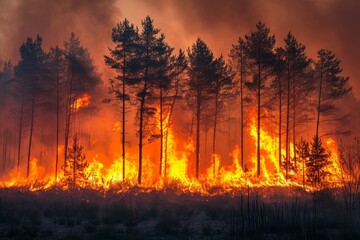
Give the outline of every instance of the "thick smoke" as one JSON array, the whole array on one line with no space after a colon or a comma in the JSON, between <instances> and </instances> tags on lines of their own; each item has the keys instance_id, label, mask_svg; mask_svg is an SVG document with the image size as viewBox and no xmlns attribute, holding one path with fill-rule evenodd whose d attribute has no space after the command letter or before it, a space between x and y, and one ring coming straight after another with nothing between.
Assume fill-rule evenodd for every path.
<instances>
[{"instance_id":1,"label":"thick smoke","mask_svg":"<svg viewBox=\"0 0 360 240\"><path fill-rule=\"evenodd\" d=\"M336 0L327 1L323 0L311 0L297 1L275 0L271 1L265 0L235 0L219 1L215 0L199 1L185 0L181 1L171 0L141 0L151 12L158 13L153 16L160 25L164 22L172 22L174 27L181 26L182 32L175 28L163 29L171 39L173 34L178 38L184 35L190 42L194 42L197 36L203 37L217 54L223 53L225 56L229 51L231 44L235 43L238 37L249 33L254 27L257 21L261 20L271 28L272 33L276 35L278 45L282 45L287 32L291 30L300 41L307 46L309 55L315 59L317 50L327 48L333 50L342 61L345 73L351 77L350 83L354 88L355 97L360 98L360 84L357 80L360 76L360 70L357 63L360 58L360 49L357 45L360 41L360 33L357 29L360 17L360 0L350 0L346 1ZM189 47L184 44L178 47Z\"/></svg>"},{"instance_id":2,"label":"thick smoke","mask_svg":"<svg viewBox=\"0 0 360 240\"><path fill-rule=\"evenodd\" d=\"M18 51L21 44L28 36L35 36L39 34L43 37L45 48L55 45L62 46L63 42L69 38L71 32L75 32L79 36L81 41L90 51L94 59L96 64L101 65L103 61L102 56L108 45L111 40L111 29L116 21L115 18L121 18L120 10L117 8L115 0L104 0L100 1L94 0L64 0L60 1L52 0L38 0L14 1L0 0L0 60L13 59L18 59Z\"/></svg>"}]
</instances>

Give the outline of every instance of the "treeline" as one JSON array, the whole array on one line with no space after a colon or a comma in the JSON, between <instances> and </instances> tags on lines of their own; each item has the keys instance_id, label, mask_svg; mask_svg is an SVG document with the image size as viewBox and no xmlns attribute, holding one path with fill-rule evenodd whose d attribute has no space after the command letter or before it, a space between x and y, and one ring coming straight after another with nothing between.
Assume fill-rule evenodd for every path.
<instances>
[{"instance_id":1,"label":"treeline","mask_svg":"<svg viewBox=\"0 0 360 240\"><path fill-rule=\"evenodd\" d=\"M16 139L16 143L11 144L17 148L16 156L12 156L16 161L16 168L18 172L21 164L26 160L26 174L29 178L34 137L34 133L41 133L42 138L44 129L52 132L51 137L56 136L55 177L58 178L58 169L64 165L69 156L68 152L69 140L74 133L72 125L77 110L75 100L87 92L94 92L101 82L100 76L96 71L88 50L81 45L78 37L71 33L70 38L64 42L63 47L53 46L47 53L43 48L43 38L39 35L34 38L28 37L19 48L20 59L14 67L10 62L5 62L1 76L2 108L1 131L13 134L3 134L3 170L6 171L6 164L12 165L8 160L12 157L8 151L9 139L11 135ZM60 145L64 145L64 155L59 157ZM26 157L22 152L26 148ZM50 143L54 144L51 138Z\"/></svg>"},{"instance_id":2,"label":"treeline","mask_svg":"<svg viewBox=\"0 0 360 240\"><path fill-rule=\"evenodd\" d=\"M193 116L195 137L195 176L199 178L200 164L201 133L212 132L212 153L216 154L218 150L217 138L219 131L219 125L225 118L225 109L240 109L240 158L242 167L246 171L244 152L247 144L245 140L245 129L250 120L255 116L257 131L257 175L261 176L261 129L271 123L279 139L278 150L279 165L284 169L285 176L290 178L289 171L297 171L300 162L306 161L309 171L307 178L319 183L325 174L322 170L327 163L328 155L321 142L323 122L342 119L337 108L336 101L352 90L348 85L348 78L343 76L340 61L331 50L319 49L316 60L307 57L305 45L299 42L290 31L283 41L276 45L275 37L267 26L260 21L248 35L241 36L228 55L216 57L206 43L200 38L187 50L174 53L174 49L166 41L165 34L155 27L151 17L146 17L142 22L140 29L126 19L117 24L112 30L112 44L104 62L117 73L109 82L109 97L104 102L120 101L122 142L123 178L127 178L125 168L127 137L126 133L128 113L128 106L134 107L136 111L134 124L137 128L138 146L138 184L142 179L143 145L148 141L160 140L159 169L159 176L163 176L166 170L168 131L173 119L176 104L186 107ZM18 131L18 167L21 161L20 150L23 146L23 135L25 130L29 131L27 162L29 166L35 117L41 118L41 112L53 111L56 116L56 144L64 143L64 159L68 159L69 138L76 133L71 131L72 116L77 112L73 102L84 93L94 91L101 82L86 48L82 47L78 38L72 33L70 39L64 43L64 47L52 47L48 53L42 49L42 40L39 35L35 39L29 38L20 47L20 60L14 67L9 63L5 63L1 76L2 106L6 106L14 111ZM307 141L299 138L299 126L301 124L314 129L314 139ZM65 128L65 136L59 136L59 128ZM342 134L347 132L331 131L325 134ZM11 107L6 103L7 97L13 99ZM3 146L6 146L6 135L3 134ZM58 153L56 159L56 167L59 163ZM326 119L330 115L334 119ZM160 129L155 128L159 123ZM282 154L283 147L286 153Z\"/></svg>"}]
</instances>

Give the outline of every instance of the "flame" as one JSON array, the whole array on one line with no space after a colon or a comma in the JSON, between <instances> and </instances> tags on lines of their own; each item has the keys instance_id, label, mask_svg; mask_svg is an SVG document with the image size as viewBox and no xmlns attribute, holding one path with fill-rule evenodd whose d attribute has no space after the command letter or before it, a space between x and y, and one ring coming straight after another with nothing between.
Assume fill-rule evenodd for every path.
<instances>
[{"instance_id":1,"label":"flame","mask_svg":"<svg viewBox=\"0 0 360 240\"><path fill-rule=\"evenodd\" d=\"M199 192L203 194L210 194L208 190L215 186L218 190L218 194L225 191L235 190L250 186L254 187L273 186L285 187L290 186L302 186L302 171L298 172L291 170L287 179L279 163L278 156L278 149L279 139L266 131L265 127L260 129L261 157L260 162L261 174L257 177L257 156L255 152L246 160L244 170L239 158L241 149L236 144L230 154L231 158L231 163L226 164L219 154L212 154L210 164L206 167L198 180L191 175L194 158L191 157L195 149L193 139L189 137L185 143L178 140L171 125L168 113L162 120L163 137L162 141L163 147L162 166L162 175L159 177L159 163L154 161L152 155L145 155L143 161L143 175L141 188L160 189L167 187L175 186L182 191ZM89 162L86 170L87 182L80 186L99 190L118 189L124 191L137 185L138 171L138 160L137 155L127 151L125 158L125 179L123 175L123 159L118 153L114 153L113 160L107 165L102 153L97 153ZM22 175L25 169L20 169L19 174L15 169L9 172L5 180L0 182L0 187L26 187L33 191L63 184L64 189L68 188L61 179L56 182L54 176L46 171L44 167L40 166L36 158L32 158L30 162L30 173L28 177ZM330 163L325 170L330 173L325 179L326 183L336 186L340 186L341 182L339 177L343 174L336 142L332 138L328 138L323 140L330 153ZM257 146L257 135L256 118L251 118L247 130L253 141L252 146ZM80 100L76 100L75 105L80 107L89 105L90 96L86 94ZM116 134L119 130L120 122L116 122L113 129ZM63 153L63 146L59 145L59 153ZM161 128L159 120L157 126L159 131ZM290 156L294 158L294 152L290 151ZM282 155L285 155L285 149L281 149ZM157 119L160 119L159 112L157 112ZM289 149L293 150L292 142ZM308 186L307 190L314 189ZM63 177L58 173L58 178Z\"/></svg>"},{"instance_id":2,"label":"flame","mask_svg":"<svg viewBox=\"0 0 360 240\"><path fill-rule=\"evenodd\" d=\"M74 109L77 110L83 107L88 107L90 103L91 98L89 94L88 93L84 93L82 96L82 97L76 99L72 105L70 106Z\"/></svg>"}]
</instances>

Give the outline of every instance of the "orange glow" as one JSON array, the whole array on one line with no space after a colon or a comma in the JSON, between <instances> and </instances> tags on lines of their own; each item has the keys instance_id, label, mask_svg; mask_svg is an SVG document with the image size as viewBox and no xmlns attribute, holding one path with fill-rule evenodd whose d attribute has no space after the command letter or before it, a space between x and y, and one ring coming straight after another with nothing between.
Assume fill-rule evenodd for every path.
<instances>
[{"instance_id":1,"label":"orange glow","mask_svg":"<svg viewBox=\"0 0 360 240\"><path fill-rule=\"evenodd\" d=\"M72 105L70 106L76 110L78 110L80 108L84 107L88 107L90 103L91 98L89 94L88 93L84 93L82 97L76 99Z\"/></svg>"},{"instance_id":2,"label":"orange glow","mask_svg":"<svg viewBox=\"0 0 360 240\"><path fill-rule=\"evenodd\" d=\"M198 180L191 176L193 165L194 141L191 137L185 141L177 138L169 121L169 116L165 116L163 120L163 139L162 176L159 176L159 162L153 159L159 159L158 155L153 156L149 153L144 153L143 166L143 175L141 188L160 189L171 186L175 186L182 191L199 192L203 194L209 194L208 189L215 187L221 192L240 189L249 186L253 187L274 186L302 186L302 169L297 172L293 170L289 171L290 178L286 179L285 174L279 165L278 156L278 138L266 131L265 127L260 131L261 141L261 175L257 177L257 165L256 150L245 162L245 171L242 167L239 159L241 148L236 144L230 154L231 158L230 164L224 162L219 154L212 154L210 164L202 173ZM85 171L87 181L78 187L83 187L102 190L113 189L124 191L130 187L137 186L138 170L138 152L128 151L125 158L125 181L123 181L123 160L119 153L115 153L110 163L102 152L96 152L91 159L87 159L89 165ZM4 181L0 182L1 187L24 187L35 190L48 188L56 184L67 188L59 167L58 182L54 182L54 176L45 171L44 167L39 166L37 158L32 158L30 164L30 173L29 177L24 176L25 169L21 168L18 175L16 169L10 172ZM326 178L326 182L331 186L340 186L340 177L342 171L336 142L331 137L324 140L326 149L331 152L330 160L331 164L324 169L330 173ZM247 130L252 140L252 146L256 146L257 136L256 120L253 116L250 120ZM120 122L115 122L113 129L114 136L118 136ZM75 101L83 106L89 104L90 96L84 95L87 100ZM63 146L59 145L59 154L63 154ZM306 186L306 190L313 190L312 186ZM157 125L160 131L160 120ZM285 149L282 149L282 154L285 155ZM289 149L294 149L292 143ZM294 156L293 150L289 155ZM159 115L157 111L157 118L159 121Z\"/></svg>"}]
</instances>

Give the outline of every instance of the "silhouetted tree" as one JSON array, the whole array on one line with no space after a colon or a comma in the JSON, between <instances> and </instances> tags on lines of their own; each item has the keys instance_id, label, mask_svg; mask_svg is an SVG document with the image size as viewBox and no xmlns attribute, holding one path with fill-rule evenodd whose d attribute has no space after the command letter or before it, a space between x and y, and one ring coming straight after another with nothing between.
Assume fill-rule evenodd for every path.
<instances>
[{"instance_id":1,"label":"silhouetted tree","mask_svg":"<svg viewBox=\"0 0 360 240\"><path fill-rule=\"evenodd\" d=\"M316 129L315 136L319 138L319 133L320 119L321 115L328 115L333 114L336 107L334 101L344 96L351 91L352 87L347 87L348 77L339 76L343 71L340 65L340 61L330 50L322 49L318 51L318 59L315 66L315 70L316 76L319 80L318 84L318 97L317 112Z\"/></svg>"},{"instance_id":2,"label":"silhouetted tree","mask_svg":"<svg viewBox=\"0 0 360 240\"><path fill-rule=\"evenodd\" d=\"M117 26L113 28L112 33L112 40L115 45L115 49L110 49L110 56L105 56L105 62L108 66L117 71L119 75L117 75L115 79L109 79L110 85L109 93L114 94L117 100L121 100L122 104L122 149L123 172L122 176L125 181L125 145L126 141L125 137L126 131L125 132L126 114L126 102L130 100L130 96L126 91L126 87L132 79L137 77L138 66L137 55L136 49L137 49L139 40L138 31L126 18L124 21L120 22Z\"/></svg>"},{"instance_id":3,"label":"silhouetted tree","mask_svg":"<svg viewBox=\"0 0 360 240\"><path fill-rule=\"evenodd\" d=\"M244 107L246 102L245 91L245 86L246 78L249 73L249 67L247 57L245 52L246 48L245 41L239 37L237 45L233 45L230 54L231 59L234 66L236 70L239 80L240 108L240 160L242 168L244 169L244 129L245 125L244 114Z\"/></svg>"},{"instance_id":4,"label":"silhouetted tree","mask_svg":"<svg viewBox=\"0 0 360 240\"><path fill-rule=\"evenodd\" d=\"M158 48L157 46L159 60L158 75L156 85L158 89L159 93L159 111L160 133L160 157L159 172L160 176L164 174L166 178L167 147L168 143L168 131L171 124L173 111L177 100L180 96L179 92L181 87L180 85L180 81L187 66L187 61L184 52L180 49L178 56L171 55L173 49L168 46L164 41L164 36L161 36L158 41Z\"/></svg>"},{"instance_id":5,"label":"silhouetted tree","mask_svg":"<svg viewBox=\"0 0 360 240\"><path fill-rule=\"evenodd\" d=\"M222 111L226 98L229 98L232 85L232 80L234 75L229 67L225 62L222 56L215 60L215 65L214 80L209 90L209 94L213 95L214 105L214 111L213 134L212 144L213 162L213 174L215 178L215 163L216 145L217 127L219 120L222 115Z\"/></svg>"},{"instance_id":6,"label":"silhouetted tree","mask_svg":"<svg viewBox=\"0 0 360 240\"><path fill-rule=\"evenodd\" d=\"M313 184L317 184L322 182L321 181L329 174L325 169L325 167L329 164L329 160L330 154L322 145L322 143L321 139L316 136L315 136L312 141L310 145L309 157L307 162L306 163L306 171L307 181Z\"/></svg>"},{"instance_id":7,"label":"silhouetted tree","mask_svg":"<svg viewBox=\"0 0 360 240\"><path fill-rule=\"evenodd\" d=\"M300 82L304 71L308 66L310 62L305 53L305 46L298 42L293 35L289 32L287 36L284 40L285 44L283 55L284 59L284 67L286 83L287 88L286 89L287 102L286 105L286 137L285 141L286 149L285 147L286 155L285 160L286 178L288 175L290 160L290 116L292 115L293 119L293 130L294 162L296 166L296 153L295 149L296 137L296 114L297 88L298 82ZM302 87L307 86L302 84L301 84ZM292 106L292 112L291 114L290 110Z\"/></svg>"},{"instance_id":8,"label":"silhouetted tree","mask_svg":"<svg viewBox=\"0 0 360 240\"><path fill-rule=\"evenodd\" d=\"M154 92L156 85L156 81L159 74L158 71L159 63L158 54L158 50L159 36L158 38L159 29L155 28L153 24L153 20L148 16L142 21L142 29L139 40L138 54L139 58L139 69L140 71L139 78L130 83L136 87L136 98L140 105L137 112L136 118L139 125L138 135L139 137L139 154L138 177L138 183L141 184L143 149L143 140L146 136L150 142L154 140L153 138L152 129L150 129L150 122L153 118L156 112L156 108L152 106L154 99Z\"/></svg>"},{"instance_id":9,"label":"silhouetted tree","mask_svg":"<svg viewBox=\"0 0 360 240\"><path fill-rule=\"evenodd\" d=\"M71 126L72 114L76 111L74 102L78 98L83 94L87 92L94 92L95 88L101 83L101 79L97 73L90 55L89 51L81 45L79 38L75 36L72 32L68 41L64 42L64 54L65 58L67 75L66 84L67 93L66 110L65 133L64 155L66 160L67 154L68 142L71 132Z\"/></svg>"},{"instance_id":10,"label":"silhouetted tree","mask_svg":"<svg viewBox=\"0 0 360 240\"><path fill-rule=\"evenodd\" d=\"M253 81L247 85L250 89L256 90L257 100L257 175L260 176L260 146L261 142L260 139L261 117L261 113L262 105L261 101L262 91L265 87L265 82L269 78L274 61L274 54L273 50L275 43L275 36L269 36L270 29L266 27L264 23L258 22L256 26L256 31L251 33L250 35L246 35L245 38L246 54L253 77Z\"/></svg>"},{"instance_id":11,"label":"silhouetted tree","mask_svg":"<svg viewBox=\"0 0 360 240\"><path fill-rule=\"evenodd\" d=\"M22 103L27 100L29 101L30 121L30 128L28 149L27 162L27 176L29 176L30 163L31 151L35 118L35 113L37 110L41 100L41 97L45 90L46 90L44 82L45 79L49 79L48 58L48 54L45 53L42 48L42 39L39 35L33 40L32 38L28 37L26 41L21 45L20 50L20 60L15 69L15 76L23 80L23 91L25 91L22 99ZM22 125L23 114L21 117L21 121L20 125ZM22 105L20 109L24 110L24 105Z\"/></svg>"},{"instance_id":12,"label":"silhouetted tree","mask_svg":"<svg viewBox=\"0 0 360 240\"><path fill-rule=\"evenodd\" d=\"M214 74L215 64L213 54L206 44L198 37L197 42L192 45L191 49L188 49L189 63L188 73L189 77L188 82L188 89L189 93L188 100L188 105L190 109L194 109L196 121L196 178L200 177L199 176L200 150L200 125L204 112L204 101L206 101L208 96L208 91L209 87L213 85L214 79Z\"/></svg>"},{"instance_id":13,"label":"silhouetted tree","mask_svg":"<svg viewBox=\"0 0 360 240\"><path fill-rule=\"evenodd\" d=\"M54 86L56 98L56 150L55 173L55 181L57 181L58 172L59 152L59 142L60 122L60 118L62 107L61 97L64 95L62 90L64 82L64 78L65 68L64 70L65 61L63 53L63 51L57 46L50 49L50 60L51 68L55 82Z\"/></svg>"},{"instance_id":14,"label":"silhouetted tree","mask_svg":"<svg viewBox=\"0 0 360 240\"><path fill-rule=\"evenodd\" d=\"M87 183L86 169L88 165L85 155L83 153L83 146L79 144L79 139L76 133L73 137L73 142L72 147L68 148L67 154L68 154L64 165L63 166L65 180L70 186L70 183L73 187L80 186L85 186Z\"/></svg>"},{"instance_id":15,"label":"silhouetted tree","mask_svg":"<svg viewBox=\"0 0 360 240\"><path fill-rule=\"evenodd\" d=\"M302 174L303 186L305 186L305 165L310 158L310 147L309 142L301 138L295 145L296 147L296 153L299 158L299 160L302 164Z\"/></svg>"}]
</instances>

